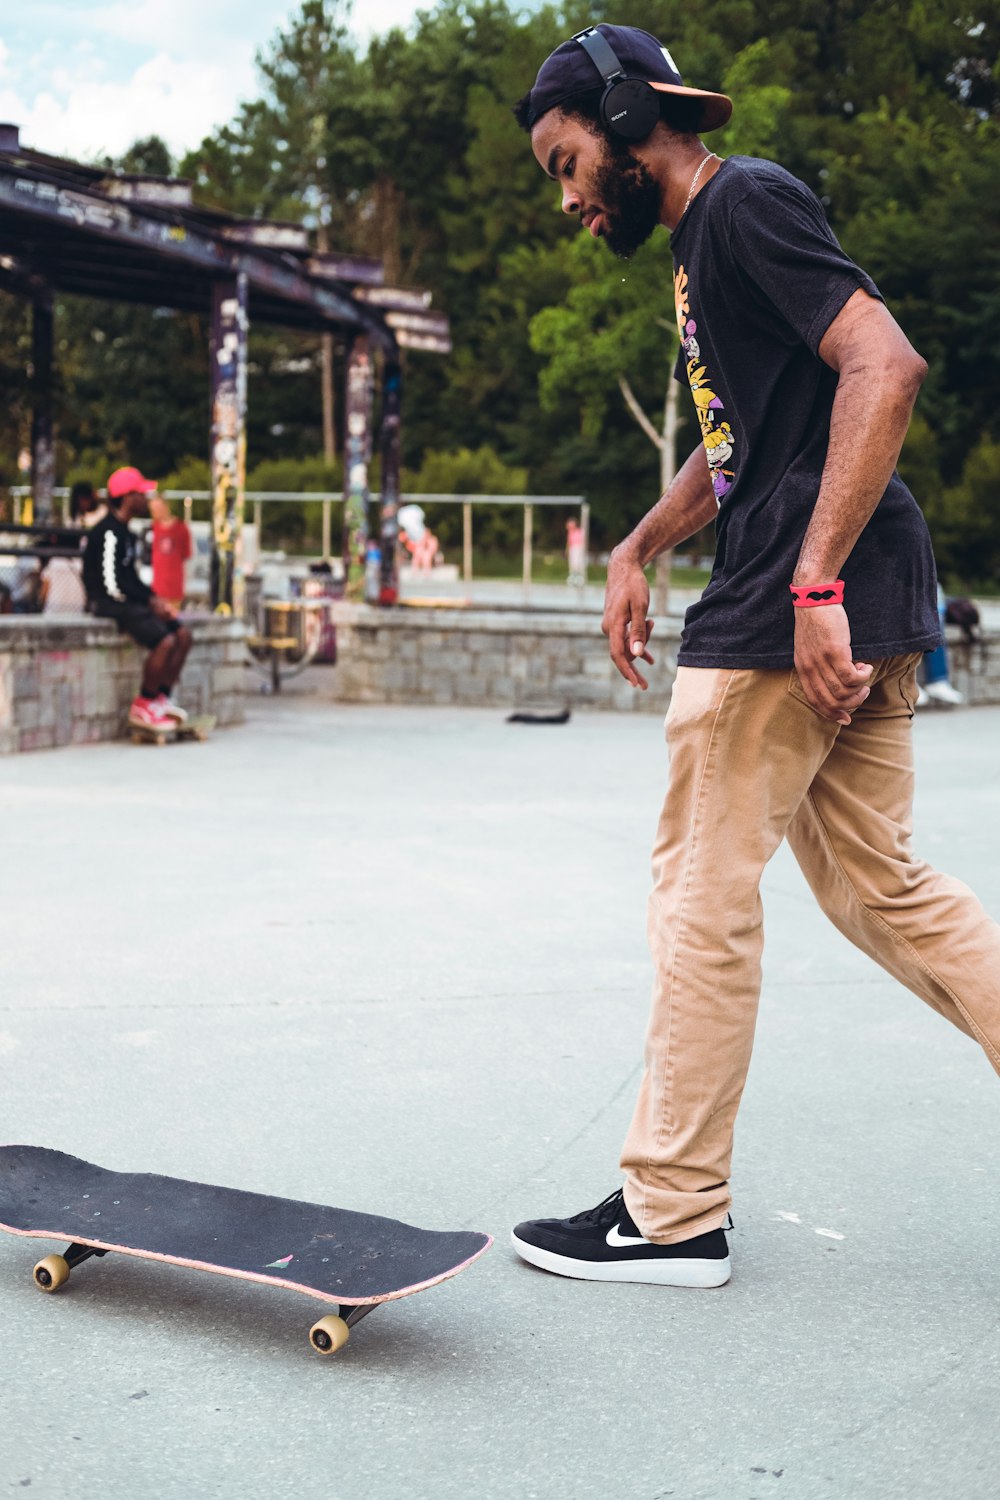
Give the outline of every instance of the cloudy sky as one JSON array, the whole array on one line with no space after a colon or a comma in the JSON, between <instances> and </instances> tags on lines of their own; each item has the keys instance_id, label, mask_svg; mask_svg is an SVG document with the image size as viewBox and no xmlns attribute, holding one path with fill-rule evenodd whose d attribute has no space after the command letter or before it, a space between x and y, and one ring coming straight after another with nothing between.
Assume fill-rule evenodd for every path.
<instances>
[{"instance_id":1,"label":"cloudy sky","mask_svg":"<svg viewBox=\"0 0 1000 1500\"><path fill-rule=\"evenodd\" d=\"M231 118L239 101L256 93L254 55L299 8L295 0L28 0L18 5L12 0L0 8L0 121L20 124L23 144L58 155L83 158L122 152L138 136L159 133L176 153L197 143L211 128ZM362 36L409 23L417 8L433 8L428 0L354 0L352 26Z\"/></svg>"}]
</instances>

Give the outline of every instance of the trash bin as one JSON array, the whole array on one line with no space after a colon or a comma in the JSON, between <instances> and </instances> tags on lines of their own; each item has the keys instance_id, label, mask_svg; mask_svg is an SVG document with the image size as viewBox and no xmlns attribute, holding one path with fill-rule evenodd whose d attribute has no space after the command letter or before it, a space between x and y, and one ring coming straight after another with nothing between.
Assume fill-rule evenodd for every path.
<instances>
[{"instance_id":1,"label":"trash bin","mask_svg":"<svg viewBox=\"0 0 1000 1500\"><path fill-rule=\"evenodd\" d=\"M344 580L334 576L325 564L313 564L307 577L293 577L290 581L292 597L319 604L320 640L312 661L334 665L337 659L336 630L332 617L331 602L344 597Z\"/></svg>"}]
</instances>

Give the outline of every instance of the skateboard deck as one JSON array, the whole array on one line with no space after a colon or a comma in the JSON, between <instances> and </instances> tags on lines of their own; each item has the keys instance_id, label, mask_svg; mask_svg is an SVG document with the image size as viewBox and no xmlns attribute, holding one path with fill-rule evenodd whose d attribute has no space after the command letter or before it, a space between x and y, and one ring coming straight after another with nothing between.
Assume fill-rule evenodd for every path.
<instances>
[{"instance_id":1,"label":"skateboard deck","mask_svg":"<svg viewBox=\"0 0 1000 1500\"><path fill-rule=\"evenodd\" d=\"M310 1329L310 1342L320 1353L331 1354L347 1342L349 1328L376 1306L421 1291L460 1273L490 1247L491 1236L470 1231L436 1232L375 1215L163 1176L110 1171L59 1151L26 1145L0 1145L0 1229L17 1236L73 1240L66 1253L43 1258L34 1268L35 1283L51 1293L66 1282L73 1267L92 1256L119 1253L294 1290L329 1304L329 1313Z\"/></svg>"},{"instance_id":2,"label":"skateboard deck","mask_svg":"<svg viewBox=\"0 0 1000 1500\"><path fill-rule=\"evenodd\" d=\"M183 722L160 728L129 721L129 732L133 743L150 743L160 745L172 742L187 740L205 741L217 723L215 716L210 715L192 716Z\"/></svg>"}]
</instances>

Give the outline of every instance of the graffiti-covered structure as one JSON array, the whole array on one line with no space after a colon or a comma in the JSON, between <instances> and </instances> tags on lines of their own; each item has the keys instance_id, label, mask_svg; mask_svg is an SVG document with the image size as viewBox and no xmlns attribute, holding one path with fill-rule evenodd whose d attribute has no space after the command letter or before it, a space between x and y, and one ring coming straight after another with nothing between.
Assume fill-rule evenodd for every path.
<instances>
[{"instance_id":1,"label":"graffiti-covered structure","mask_svg":"<svg viewBox=\"0 0 1000 1500\"><path fill-rule=\"evenodd\" d=\"M398 476L401 346L444 353L451 349L446 318L428 312L429 293L386 287L380 262L314 250L304 226L231 216L193 203L191 184L179 179L116 173L23 148L16 125L0 125L0 289L29 300L33 308L34 419L32 429L32 484L37 517L49 515L54 481L53 387L55 338L53 294L61 292L200 312L211 320L210 446L213 504L212 605L225 611L240 603L240 543L243 509L247 391L247 338L251 320L320 332L338 331L348 342L345 450L346 560L354 564L368 537L368 464L373 447L372 404L376 359L383 373L383 460L388 474ZM397 483L385 483L381 511L383 599L394 598Z\"/></svg>"}]
</instances>

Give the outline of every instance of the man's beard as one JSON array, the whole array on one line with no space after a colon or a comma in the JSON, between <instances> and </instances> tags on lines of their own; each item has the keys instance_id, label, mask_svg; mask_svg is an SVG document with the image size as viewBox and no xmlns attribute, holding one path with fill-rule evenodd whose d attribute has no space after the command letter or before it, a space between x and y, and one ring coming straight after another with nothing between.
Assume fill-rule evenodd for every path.
<instances>
[{"instance_id":1,"label":"man's beard","mask_svg":"<svg viewBox=\"0 0 1000 1500\"><path fill-rule=\"evenodd\" d=\"M605 232L602 236L613 253L620 258L629 260L651 235L660 220L660 189L645 164L637 159L623 143L605 138L600 161L595 174L594 195L604 206Z\"/></svg>"}]
</instances>

